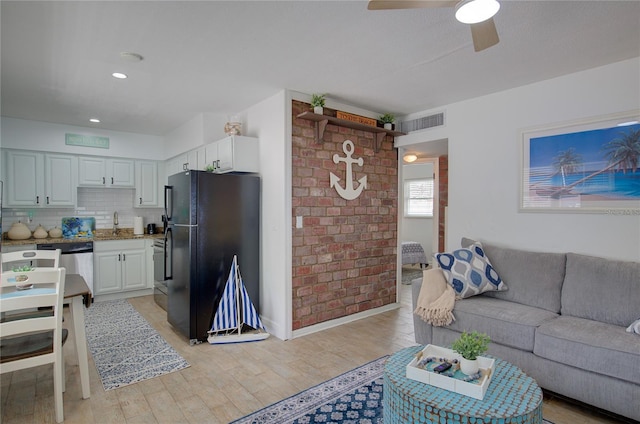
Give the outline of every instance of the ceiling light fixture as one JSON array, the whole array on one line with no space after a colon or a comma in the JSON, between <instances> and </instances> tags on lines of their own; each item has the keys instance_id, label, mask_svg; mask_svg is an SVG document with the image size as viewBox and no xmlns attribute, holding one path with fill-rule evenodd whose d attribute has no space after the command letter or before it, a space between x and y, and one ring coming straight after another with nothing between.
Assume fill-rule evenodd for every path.
<instances>
[{"instance_id":1,"label":"ceiling light fixture","mask_svg":"<svg viewBox=\"0 0 640 424\"><path fill-rule=\"evenodd\" d=\"M404 161L410 163L414 162L418 159L417 155L413 154L405 154L403 157Z\"/></svg>"},{"instance_id":2,"label":"ceiling light fixture","mask_svg":"<svg viewBox=\"0 0 640 424\"><path fill-rule=\"evenodd\" d=\"M462 0L455 6L455 16L458 21L467 24L473 24L485 21L495 15L500 10L500 4L495 0Z\"/></svg>"},{"instance_id":3,"label":"ceiling light fixture","mask_svg":"<svg viewBox=\"0 0 640 424\"><path fill-rule=\"evenodd\" d=\"M90 118L89 121L93 123L99 123L101 122L100 119L94 118Z\"/></svg>"},{"instance_id":4,"label":"ceiling light fixture","mask_svg":"<svg viewBox=\"0 0 640 424\"><path fill-rule=\"evenodd\" d=\"M111 74L114 78L121 79L126 79L128 76L126 74L118 72L115 72Z\"/></svg>"}]
</instances>

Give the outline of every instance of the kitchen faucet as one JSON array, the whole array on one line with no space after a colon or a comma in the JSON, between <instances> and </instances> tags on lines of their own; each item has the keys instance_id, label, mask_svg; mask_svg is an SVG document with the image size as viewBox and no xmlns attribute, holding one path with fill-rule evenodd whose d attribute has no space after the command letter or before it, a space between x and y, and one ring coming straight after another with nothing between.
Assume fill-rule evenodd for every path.
<instances>
[{"instance_id":1,"label":"kitchen faucet","mask_svg":"<svg viewBox=\"0 0 640 424\"><path fill-rule=\"evenodd\" d=\"M113 224L113 230L112 234L115 235L117 235L118 228L117 230L118 222L118 215L117 210L115 213L114 211Z\"/></svg>"}]
</instances>

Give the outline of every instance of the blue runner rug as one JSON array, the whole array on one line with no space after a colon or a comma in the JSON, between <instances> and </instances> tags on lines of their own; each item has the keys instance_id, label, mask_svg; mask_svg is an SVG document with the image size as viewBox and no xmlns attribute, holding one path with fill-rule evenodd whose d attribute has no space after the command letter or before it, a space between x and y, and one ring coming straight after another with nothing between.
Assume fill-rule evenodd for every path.
<instances>
[{"instance_id":1,"label":"blue runner rug","mask_svg":"<svg viewBox=\"0 0 640 424\"><path fill-rule=\"evenodd\" d=\"M85 310L85 323L88 346L105 390L109 390L124 386L186 368L190 366L134 308L126 299L95 303Z\"/></svg>"},{"instance_id":2,"label":"blue runner rug","mask_svg":"<svg viewBox=\"0 0 640 424\"><path fill-rule=\"evenodd\" d=\"M384 366L387 356L385 356L283 400L273 404L235 421L230 424L306 424L319 423L332 424L383 424L383 376ZM545 419L544 424L553 424Z\"/></svg>"}]
</instances>

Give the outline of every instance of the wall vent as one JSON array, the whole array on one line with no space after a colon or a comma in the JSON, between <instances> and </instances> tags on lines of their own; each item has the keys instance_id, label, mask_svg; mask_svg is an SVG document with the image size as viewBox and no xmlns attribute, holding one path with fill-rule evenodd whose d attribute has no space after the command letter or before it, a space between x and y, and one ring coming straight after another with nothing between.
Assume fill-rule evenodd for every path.
<instances>
[{"instance_id":1,"label":"wall vent","mask_svg":"<svg viewBox=\"0 0 640 424\"><path fill-rule=\"evenodd\" d=\"M444 112L436 114L407 121L401 122L401 131L407 133L424 129L431 128L444 125Z\"/></svg>"}]
</instances>

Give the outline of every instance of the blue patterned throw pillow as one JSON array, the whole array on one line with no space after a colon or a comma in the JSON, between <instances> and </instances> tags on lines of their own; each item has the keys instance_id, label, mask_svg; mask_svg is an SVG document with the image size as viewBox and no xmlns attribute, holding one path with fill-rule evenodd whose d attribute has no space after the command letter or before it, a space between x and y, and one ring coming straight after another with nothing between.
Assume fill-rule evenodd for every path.
<instances>
[{"instance_id":1,"label":"blue patterned throw pillow","mask_svg":"<svg viewBox=\"0 0 640 424\"><path fill-rule=\"evenodd\" d=\"M508 289L506 285L492 266L480 243L476 242L467 248L458 249L450 253L437 253L435 257L447 280L455 290L458 297L465 298L480 294L487 291L503 291Z\"/></svg>"}]
</instances>

